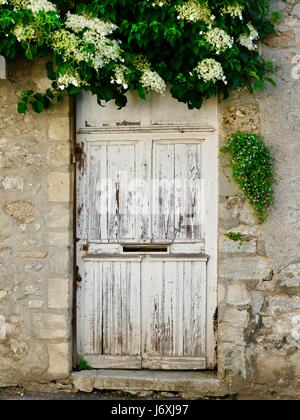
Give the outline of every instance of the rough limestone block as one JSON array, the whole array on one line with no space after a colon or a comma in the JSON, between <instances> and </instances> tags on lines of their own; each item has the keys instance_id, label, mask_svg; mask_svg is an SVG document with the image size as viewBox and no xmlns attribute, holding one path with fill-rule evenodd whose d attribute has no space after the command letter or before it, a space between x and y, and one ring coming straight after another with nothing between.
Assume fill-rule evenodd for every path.
<instances>
[{"instance_id":1,"label":"rough limestone block","mask_svg":"<svg viewBox=\"0 0 300 420\"><path fill-rule=\"evenodd\" d=\"M255 256L257 257L241 257L227 258L223 259L220 265L220 269L221 277L224 278L236 280L269 280L271 276L272 272L272 267L271 263L267 258L261 257Z\"/></svg>"},{"instance_id":2,"label":"rough limestone block","mask_svg":"<svg viewBox=\"0 0 300 420\"><path fill-rule=\"evenodd\" d=\"M71 186L70 174L68 173L53 172L48 175L48 200L51 202L69 202L71 198L71 191L70 184Z\"/></svg>"},{"instance_id":3,"label":"rough limestone block","mask_svg":"<svg viewBox=\"0 0 300 420\"><path fill-rule=\"evenodd\" d=\"M62 379L68 377L71 370L71 347L69 343L61 343L59 344L48 344L49 363L48 374L55 377L57 379Z\"/></svg>"},{"instance_id":4,"label":"rough limestone block","mask_svg":"<svg viewBox=\"0 0 300 420\"><path fill-rule=\"evenodd\" d=\"M238 241L233 241L225 236L220 238L220 244L219 248L221 252L226 253L240 254L243 253L252 254L256 254L257 248L257 240L245 240L245 241L241 243Z\"/></svg>"},{"instance_id":5,"label":"rough limestone block","mask_svg":"<svg viewBox=\"0 0 300 420\"><path fill-rule=\"evenodd\" d=\"M0 179L0 187L5 191L14 190L23 191L24 187L24 178L19 176L7 176L3 178L2 181Z\"/></svg>"},{"instance_id":6,"label":"rough limestone block","mask_svg":"<svg viewBox=\"0 0 300 420\"><path fill-rule=\"evenodd\" d=\"M68 317L65 315L60 315L44 312L39 313L32 313L32 326L33 332L36 338L43 339L62 339L67 340L70 335L70 327Z\"/></svg>"},{"instance_id":7,"label":"rough limestone block","mask_svg":"<svg viewBox=\"0 0 300 420\"><path fill-rule=\"evenodd\" d=\"M292 30L289 31L278 31L273 35L266 37L268 38L264 40L264 43L270 47L275 48L284 49L289 48L293 48L297 46L296 41L295 32Z\"/></svg>"},{"instance_id":8,"label":"rough limestone block","mask_svg":"<svg viewBox=\"0 0 300 420\"><path fill-rule=\"evenodd\" d=\"M5 213L14 219L18 225L22 225L32 223L35 218L37 211L32 201L9 201L3 206Z\"/></svg>"},{"instance_id":9,"label":"rough limestone block","mask_svg":"<svg viewBox=\"0 0 300 420\"><path fill-rule=\"evenodd\" d=\"M61 227L66 228L70 225L72 217L72 212L70 208L66 208L62 206L64 205L60 205L54 204L56 205L51 205L51 209L50 207L48 214L46 216L46 224L48 228L52 229L61 228Z\"/></svg>"},{"instance_id":10,"label":"rough limestone block","mask_svg":"<svg viewBox=\"0 0 300 420\"><path fill-rule=\"evenodd\" d=\"M50 142L47 152L47 161L48 165L58 167L68 165L70 164L70 152L71 154L70 145L68 144L61 144L61 142L59 142L52 144Z\"/></svg>"},{"instance_id":11,"label":"rough limestone block","mask_svg":"<svg viewBox=\"0 0 300 420\"><path fill-rule=\"evenodd\" d=\"M240 306L249 305L251 302L251 295L245 283L237 282L228 282L227 287L226 302L231 305Z\"/></svg>"},{"instance_id":12,"label":"rough limestone block","mask_svg":"<svg viewBox=\"0 0 300 420\"><path fill-rule=\"evenodd\" d=\"M70 287L68 279L48 279L48 305L49 309L68 309L70 302Z\"/></svg>"},{"instance_id":13,"label":"rough limestone block","mask_svg":"<svg viewBox=\"0 0 300 420\"><path fill-rule=\"evenodd\" d=\"M54 118L50 118L49 121L49 125L48 134L49 140L62 140L68 142L70 139L70 121L69 117L56 117Z\"/></svg>"},{"instance_id":14,"label":"rough limestone block","mask_svg":"<svg viewBox=\"0 0 300 420\"><path fill-rule=\"evenodd\" d=\"M65 226L66 232L50 232L48 233L48 237L47 239L48 245L57 247L59 246L63 247L68 246L72 244L72 237L71 233L67 231L67 230L69 226L67 225Z\"/></svg>"},{"instance_id":15,"label":"rough limestone block","mask_svg":"<svg viewBox=\"0 0 300 420\"><path fill-rule=\"evenodd\" d=\"M68 277L70 274L72 259L71 254L69 249L65 247L66 248L56 248L53 251L50 256L49 263L49 269L50 273L59 277L60 277L61 274L63 277Z\"/></svg>"}]
</instances>

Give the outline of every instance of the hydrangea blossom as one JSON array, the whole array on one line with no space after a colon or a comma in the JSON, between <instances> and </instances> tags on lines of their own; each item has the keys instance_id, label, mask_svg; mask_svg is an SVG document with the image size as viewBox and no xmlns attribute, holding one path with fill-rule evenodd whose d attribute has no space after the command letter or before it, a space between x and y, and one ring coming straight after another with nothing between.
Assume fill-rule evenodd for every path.
<instances>
[{"instance_id":1,"label":"hydrangea blossom","mask_svg":"<svg viewBox=\"0 0 300 420\"><path fill-rule=\"evenodd\" d=\"M148 91L154 91L163 94L166 90L166 83L159 74L151 69L151 65L145 57L141 55L135 55L133 62L134 66L141 72L142 72L142 76L140 82L144 88Z\"/></svg>"},{"instance_id":2,"label":"hydrangea blossom","mask_svg":"<svg viewBox=\"0 0 300 420\"><path fill-rule=\"evenodd\" d=\"M232 17L239 17L241 21L242 19L243 21L243 14L244 8L242 8L244 7L237 4L235 5L228 5L223 7L222 12L223 14L227 14L231 16Z\"/></svg>"},{"instance_id":3,"label":"hydrangea blossom","mask_svg":"<svg viewBox=\"0 0 300 420\"><path fill-rule=\"evenodd\" d=\"M212 82L214 83L218 81L223 81L226 85L227 83L226 78L221 64L215 60L213 59L204 59L204 60L200 62L194 70L200 80L202 80L205 82Z\"/></svg>"},{"instance_id":4,"label":"hydrangea blossom","mask_svg":"<svg viewBox=\"0 0 300 420\"><path fill-rule=\"evenodd\" d=\"M35 15L39 13L58 12L57 11L56 5L51 2L47 0L8 0L10 1L4 0L0 0L0 5L3 4L11 3L14 7L20 9L31 10L34 15Z\"/></svg>"},{"instance_id":5,"label":"hydrangea blossom","mask_svg":"<svg viewBox=\"0 0 300 420\"><path fill-rule=\"evenodd\" d=\"M257 48L257 44L256 46L255 41L259 38L259 34L252 24L248 22L247 26L250 32L250 34L244 34L240 35L239 40L240 44L245 47L249 50L252 51L256 49Z\"/></svg>"},{"instance_id":6,"label":"hydrangea blossom","mask_svg":"<svg viewBox=\"0 0 300 420\"><path fill-rule=\"evenodd\" d=\"M157 72L150 70L152 69L149 69L145 70L140 80L140 82L144 88L148 91L154 91L158 93L163 94L166 90L166 85L165 81L161 78Z\"/></svg>"},{"instance_id":7,"label":"hydrangea blossom","mask_svg":"<svg viewBox=\"0 0 300 420\"><path fill-rule=\"evenodd\" d=\"M119 60L121 56L121 50L118 41L107 37L114 32L117 27L113 24L104 22L97 18L92 18L90 19L82 15L76 15L68 13L65 25L68 30L73 32L72 37L77 39L77 49L82 52L86 52L88 54L87 61L92 61L92 66L96 69L100 69L110 62Z\"/></svg>"},{"instance_id":8,"label":"hydrangea blossom","mask_svg":"<svg viewBox=\"0 0 300 420\"><path fill-rule=\"evenodd\" d=\"M60 75L57 80L58 88L62 91L66 89L71 85L78 87L82 86L85 84L81 79L79 73L74 69L68 69L66 73L64 75Z\"/></svg>"},{"instance_id":9,"label":"hydrangea blossom","mask_svg":"<svg viewBox=\"0 0 300 420\"><path fill-rule=\"evenodd\" d=\"M234 42L233 38L230 36L223 30L219 28L215 28L210 30L205 34L205 38L207 42L211 45L218 55L219 54L225 51L233 46Z\"/></svg>"},{"instance_id":10,"label":"hydrangea blossom","mask_svg":"<svg viewBox=\"0 0 300 420\"><path fill-rule=\"evenodd\" d=\"M86 51L82 49L80 42L82 40L75 35L64 29L57 31L53 34L52 39L52 45L55 51L63 57L64 61L73 60L77 62L85 61L89 61L92 57L91 53Z\"/></svg>"},{"instance_id":11,"label":"hydrangea blossom","mask_svg":"<svg viewBox=\"0 0 300 420\"><path fill-rule=\"evenodd\" d=\"M128 70L126 66L122 65L117 65L114 71L114 76L111 81L111 83L115 83L119 85L123 86L124 89L128 89L128 84L126 80L125 75L126 70Z\"/></svg>"},{"instance_id":12,"label":"hydrangea blossom","mask_svg":"<svg viewBox=\"0 0 300 420\"><path fill-rule=\"evenodd\" d=\"M30 25L25 25L27 26L21 25L17 25L14 29L13 33L19 42L32 40L36 38L36 34L34 28Z\"/></svg>"},{"instance_id":13,"label":"hydrangea blossom","mask_svg":"<svg viewBox=\"0 0 300 420\"><path fill-rule=\"evenodd\" d=\"M31 10L34 14L37 14L41 12L45 13L50 12L57 12L57 10L56 6L52 3L46 0L29 0L28 4L26 8Z\"/></svg>"},{"instance_id":14,"label":"hydrangea blossom","mask_svg":"<svg viewBox=\"0 0 300 420\"><path fill-rule=\"evenodd\" d=\"M116 61L120 58L121 54L121 50L118 41L107 38L92 30L89 30L83 33L83 41L85 44L89 44L93 46L95 50L95 54L92 58L93 66L95 69L99 69L103 67L107 64L112 61Z\"/></svg>"},{"instance_id":15,"label":"hydrangea blossom","mask_svg":"<svg viewBox=\"0 0 300 420\"><path fill-rule=\"evenodd\" d=\"M69 13L68 12L67 17L65 24L66 27L76 33L78 33L88 29L99 34L104 37L113 33L117 27L113 24L104 22L97 18L90 19L82 15L77 15Z\"/></svg>"},{"instance_id":16,"label":"hydrangea blossom","mask_svg":"<svg viewBox=\"0 0 300 420\"><path fill-rule=\"evenodd\" d=\"M149 2L151 2L153 7L162 7L169 4L171 0L149 0Z\"/></svg>"},{"instance_id":17,"label":"hydrangea blossom","mask_svg":"<svg viewBox=\"0 0 300 420\"><path fill-rule=\"evenodd\" d=\"M178 15L178 19L187 20L185 21L195 22L202 21L208 24L210 24L215 20L215 16L214 16L209 8L208 3L201 4L196 0L189 0L176 8Z\"/></svg>"}]
</instances>

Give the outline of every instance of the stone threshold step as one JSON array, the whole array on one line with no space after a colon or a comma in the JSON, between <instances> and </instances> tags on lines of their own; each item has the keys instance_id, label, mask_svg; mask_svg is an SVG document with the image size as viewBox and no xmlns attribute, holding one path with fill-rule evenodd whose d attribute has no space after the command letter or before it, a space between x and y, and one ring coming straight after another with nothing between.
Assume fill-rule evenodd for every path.
<instances>
[{"instance_id":1,"label":"stone threshold step","mask_svg":"<svg viewBox=\"0 0 300 420\"><path fill-rule=\"evenodd\" d=\"M228 384L218 378L216 372L164 371L157 371L143 370L139 371L119 370L92 370L90 371L73 372L71 375L71 381L74 387L80 391L85 392L91 392L95 390L134 392L165 392L178 393L183 397L190 398L213 397L222 397L230 394Z\"/></svg>"}]
</instances>

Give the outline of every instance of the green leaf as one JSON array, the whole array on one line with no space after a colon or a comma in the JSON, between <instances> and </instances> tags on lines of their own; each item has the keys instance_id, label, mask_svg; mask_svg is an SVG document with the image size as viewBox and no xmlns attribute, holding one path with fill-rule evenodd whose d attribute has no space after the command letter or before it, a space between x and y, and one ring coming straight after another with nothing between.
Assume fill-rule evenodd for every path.
<instances>
[{"instance_id":1,"label":"green leaf","mask_svg":"<svg viewBox=\"0 0 300 420\"><path fill-rule=\"evenodd\" d=\"M25 113L26 113L27 109L27 104L23 102L19 102L18 105L18 111L20 114Z\"/></svg>"},{"instance_id":2,"label":"green leaf","mask_svg":"<svg viewBox=\"0 0 300 420\"><path fill-rule=\"evenodd\" d=\"M37 113L42 113L44 109L44 107L43 102L33 102L32 105L33 110Z\"/></svg>"}]
</instances>

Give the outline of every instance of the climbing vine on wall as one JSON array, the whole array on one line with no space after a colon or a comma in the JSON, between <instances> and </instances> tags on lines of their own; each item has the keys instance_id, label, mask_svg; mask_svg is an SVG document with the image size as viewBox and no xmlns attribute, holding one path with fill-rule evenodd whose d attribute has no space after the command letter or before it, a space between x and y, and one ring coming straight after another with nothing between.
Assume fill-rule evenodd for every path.
<instances>
[{"instance_id":1,"label":"climbing vine on wall","mask_svg":"<svg viewBox=\"0 0 300 420\"><path fill-rule=\"evenodd\" d=\"M231 161L233 179L240 187L245 197L251 204L260 222L264 223L274 202L274 192L273 188L274 178L274 163L270 149L264 142L260 136L252 133L236 133L229 138L227 143L222 149L223 152L229 154Z\"/></svg>"},{"instance_id":2,"label":"climbing vine on wall","mask_svg":"<svg viewBox=\"0 0 300 420\"><path fill-rule=\"evenodd\" d=\"M221 92L227 97L229 88L246 85L252 90L262 88L267 80L273 82L268 76L272 66L261 57L258 46L260 41L275 30L272 21L269 17L269 0L83 0L77 1L53 0L0 0L0 53L10 60L22 52L29 60L51 54L54 58L47 66L47 74L53 85L45 92L26 91L22 93L18 112L25 112L31 105L36 112L41 112L55 102L63 99L63 93L77 94L82 88L97 95L99 103L114 99L118 108L126 105L126 91L137 91L142 99L151 91L162 93L169 87L174 98L185 103L191 108L200 108L205 98L209 98Z\"/></svg>"}]
</instances>

